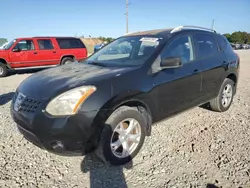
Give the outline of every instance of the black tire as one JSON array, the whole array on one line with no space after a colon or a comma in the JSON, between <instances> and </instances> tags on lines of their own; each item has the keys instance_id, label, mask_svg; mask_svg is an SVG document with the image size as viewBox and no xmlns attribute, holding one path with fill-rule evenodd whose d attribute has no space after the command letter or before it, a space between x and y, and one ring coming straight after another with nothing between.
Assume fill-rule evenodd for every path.
<instances>
[{"instance_id":1,"label":"black tire","mask_svg":"<svg viewBox=\"0 0 250 188\"><path fill-rule=\"evenodd\" d=\"M3 63L0 62L0 77L4 77L8 75L8 70L7 66Z\"/></svg>"},{"instance_id":2,"label":"black tire","mask_svg":"<svg viewBox=\"0 0 250 188\"><path fill-rule=\"evenodd\" d=\"M73 58L69 57L66 57L62 59L61 64L61 65L70 64L66 62L74 63L72 62L74 62Z\"/></svg>"},{"instance_id":3,"label":"black tire","mask_svg":"<svg viewBox=\"0 0 250 188\"><path fill-rule=\"evenodd\" d=\"M235 94L235 90L236 90L234 81L230 80L232 79L226 78L222 84L218 95L217 97L210 101L210 104L211 110L219 112L223 112L227 111L230 107L233 101L233 98ZM222 101L223 91L228 84L231 85L232 89L232 98L228 106L223 106Z\"/></svg>"},{"instance_id":4,"label":"black tire","mask_svg":"<svg viewBox=\"0 0 250 188\"><path fill-rule=\"evenodd\" d=\"M146 122L141 113L135 108L124 106L122 106L113 112L110 116L105 123L104 127L101 134L98 147L95 151L96 154L104 163L116 166L123 165L130 162L138 153L143 145L145 139L146 131ZM115 129L118 124L128 118L132 118L136 120L137 120L140 125L141 131L141 136L137 146L133 152L128 156L123 158L120 158L114 155L111 149L111 147L110 142Z\"/></svg>"}]
</instances>

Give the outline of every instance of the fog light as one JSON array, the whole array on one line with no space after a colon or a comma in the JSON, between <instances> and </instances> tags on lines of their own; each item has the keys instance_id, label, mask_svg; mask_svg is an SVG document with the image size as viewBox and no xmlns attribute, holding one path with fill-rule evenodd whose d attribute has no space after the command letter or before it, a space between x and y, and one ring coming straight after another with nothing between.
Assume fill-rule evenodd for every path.
<instances>
[{"instance_id":1,"label":"fog light","mask_svg":"<svg viewBox=\"0 0 250 188\"><path fill-rule=\"evenodd\" d=\"M62 142L60 141L54 141L56 142L52 143L52 148L56 150L57 149L64 149L64 146Z\"/></svg>"}]
</instances>

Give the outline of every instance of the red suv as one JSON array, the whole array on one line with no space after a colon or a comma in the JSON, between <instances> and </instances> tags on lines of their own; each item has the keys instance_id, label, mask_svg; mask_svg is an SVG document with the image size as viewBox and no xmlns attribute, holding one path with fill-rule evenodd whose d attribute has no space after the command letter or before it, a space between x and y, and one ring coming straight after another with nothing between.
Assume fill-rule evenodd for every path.
<instances>
[{"instance_id":1,"label":"red suv","mask_svg":"<svg viewBox=\"0 0 250 188\"><path fill-rule=\"evenodd\" d=\"M71 63L75 61L79 61L85 59L87 56L87 50L85 45L80 39L72 37L36 37L32 38L21 38L15 39L4 46L4 48L0 50L0 77L3 77L7 75L9 70L33 69L40 68L44 68Z\"/></svg>"}]
</instances>

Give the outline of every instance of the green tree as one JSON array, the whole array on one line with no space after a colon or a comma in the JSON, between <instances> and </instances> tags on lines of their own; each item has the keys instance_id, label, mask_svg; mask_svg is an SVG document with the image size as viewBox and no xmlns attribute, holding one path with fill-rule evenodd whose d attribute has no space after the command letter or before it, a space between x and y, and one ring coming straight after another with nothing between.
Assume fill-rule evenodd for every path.
<instances>
[{"instance_id":1,"label":"green tree","mask_svg":"<svg viewBox=\"0 0 250 188\"><path fill-rule=\"evenodd\" d=\"M223 35L228 39L229 42L235 43L239 43L243 44L246 43L250 43L250 33L239 31L235 31L237 32L233 32L232 34L227 33Z\"/></svg>"},{"instance_id":2,"label":"green tree","mask_svg":"<svg viewBox=\"0 0 250 188\"><path fill-rule=\"evenodd\" d=\"M230 38L233 43L242 43L243 41L242 40L241 33L239 32L234 32L232 33Z\"/></svg>"},{"instance_id":3,"label":"green tree","mask_svg":"<svg viewBox=\"0 0 250 188\"><path fill-rule=\"evenodd\" d=\"M8 41L6 40L8 39L3 38L0 38L0 46L1 46Z\"/></svg>"},{"instance_id":4,"label":"green tree","mask_svg":"<svg viewBox=\"0 0 250 188\"><path fill-rule=\"evenodd\" d=\"M244 44L248 44L246 43L250 42L250 33L244 32L242 32L242 39Z\"/></svg>"},{"instance_id":5,"label":"green tree","mask_svg":"<svg viewBox=\"0 0 250 188\"><path fill-rule=\"evenodd\" d=\"M224 34L224 35L230 43L231 41L232 43L231 38L231 34L227 33Z\"/></svg>"}]
</instances>

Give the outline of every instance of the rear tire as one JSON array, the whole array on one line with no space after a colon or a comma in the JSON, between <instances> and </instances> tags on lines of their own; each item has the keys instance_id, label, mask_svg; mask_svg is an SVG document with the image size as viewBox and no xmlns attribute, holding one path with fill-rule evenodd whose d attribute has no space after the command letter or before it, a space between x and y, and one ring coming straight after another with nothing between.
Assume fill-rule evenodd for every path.
<instances>
[{"instance_id":1,"label":"rear tire","mask_svg":"<svg viewBox=\"0 0 250 188\"><path fill-rule=\"evenodd\" d=\"M222 84L218 95L217 97L210 101L210 106L213 111L222 112L223 112L227 111L230 107L233 101L233 98L235 94L235 82L228 78L226 78Z\"/></svg>"},{"instance_id":2,"label":"rear tire","mask_svg":"<svg viewBox=\"0 0 250 188\"><path fill-rule=\"evenodd\" d=\"M113 112L110 116L105 123L104 127L101 134L99 144L95 152L98 157L105 163L110 164L116 166L125 164L131 161L138 153L143 145L145 139L146 131L146 122L144 118L140 112L135 108L123 106Z\"/></svg>"},{"instance_id":3,"label":"rear tire","mask_svg":"<svg viewBox=\"0 0 250 188\"><path fill-rule=\"evenodd\" d=\"M8 70L7 66L3 63L0 62L0 77L4 77L8 75Z\"/></svg>"},{"instance_id":4,"label":"rear tire","mask_svg":"<svg viewBox=\"0 0 250 188\"><path fill-rule=\"evenodd\" d=\"M73 58L69 57L66 57L62 59L61 64L62 65L69 64L74 62Z\"/></svg>"}]
</instances>

